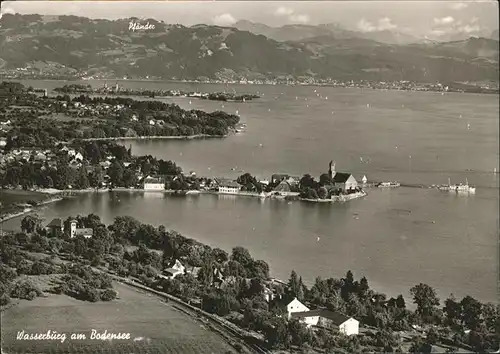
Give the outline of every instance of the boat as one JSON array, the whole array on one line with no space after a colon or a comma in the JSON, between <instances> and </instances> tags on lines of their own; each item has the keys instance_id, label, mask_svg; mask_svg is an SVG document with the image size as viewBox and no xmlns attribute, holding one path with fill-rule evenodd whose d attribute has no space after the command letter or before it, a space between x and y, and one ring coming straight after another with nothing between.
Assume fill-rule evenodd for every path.
<instances>
[{"instance_id":1,"label":"boat","mask_svg":"<svg viewBox=\"0 0 500 354\"><path fill-rule=\"evenodd\" d=\"M461 182L456 188L456 192L461 193L467 193L474 194L476 189L474 186L470 186L468 183L468 181L466 177L466 182L465 184L461 184Z\"/></svg>"},{"instance_id":2,"label":"boat","mask_svg":"<svg viewBox=\"0 0 500 354\"><path fill-rule=\"evenodd\" d=\"M391 182L380 182L377 186L377 187L382 188L391 188L400 187L400 183L399 182L395 182L389 181Z\"/></svg>"},{"instance_id":3,"label":"boat","mask_svg":"<svg viewBox=\"0 0 500 354\"><path fill-rule=\"evenodd\" d=\"M475 186L470 186L466 177L466 183L464 184L461 183L457 185L452 185L449 181L449 184L440 186L439 189L442 190L459 193L464 194L462 193L474 194L476 190Z\"/></svg>"},{"instance_id":4,"label":"boat","mask_svg":"<svg viewBox=\"0 0 500 354\"><path fill-rule=\"evenodd\" d=\"M446 185L447 184L441 185L439 186L438 189L444 191L450 191L452 189L451 182L450 178L448 178L448 184Z\"/></svg>"}]
</instances>

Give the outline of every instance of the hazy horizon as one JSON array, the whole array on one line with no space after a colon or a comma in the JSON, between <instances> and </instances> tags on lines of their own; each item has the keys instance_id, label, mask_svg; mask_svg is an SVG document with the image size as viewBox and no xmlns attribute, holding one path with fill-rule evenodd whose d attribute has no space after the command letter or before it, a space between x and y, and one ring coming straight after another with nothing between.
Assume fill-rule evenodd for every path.
<instances>
[{"instance_id":1,"label":"hazy horizon","mask_svg":"<svg viewBox=\"0 0 500 354\"><path fill-rule=\"evenodd\" d=\"M111 20L134 17L145 19L149 18L168 23L176 23L188 26L199 24L230 26L241 20L249 21L275 27L291 24L316 25L334 23L344 28L361 32L374 32L386 30L405 33L417 37L431 37L460 34L466 35L489 34L498 29L498 2L492 1L373 1L216 1L120 2L55 1L5 1L2 5L1 13L37 14L44 15L72 15Z\"/></svg>"}]
</instances>

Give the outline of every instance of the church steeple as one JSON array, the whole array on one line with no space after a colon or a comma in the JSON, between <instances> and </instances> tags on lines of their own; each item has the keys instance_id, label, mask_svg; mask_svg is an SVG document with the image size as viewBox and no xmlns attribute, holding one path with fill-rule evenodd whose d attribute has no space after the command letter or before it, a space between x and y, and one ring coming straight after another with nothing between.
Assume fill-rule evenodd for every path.
<instances>
[{"instance_id":1,"label":"church steeple","mask_svg":"<svg viewBox=\"0 0 500 354\"><path fill-rule=\"evenodd\" d=\"M330 178L333 178L334 177L336 173L335 168L336 170L335 163L334 161L330 161L329 166L328 174Z\"/></svg>"}]
</instances>

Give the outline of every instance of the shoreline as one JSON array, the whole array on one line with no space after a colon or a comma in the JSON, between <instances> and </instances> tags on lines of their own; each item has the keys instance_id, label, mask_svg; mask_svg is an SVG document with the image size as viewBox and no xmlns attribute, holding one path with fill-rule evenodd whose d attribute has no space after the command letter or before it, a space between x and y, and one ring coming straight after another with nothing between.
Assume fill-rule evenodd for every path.
<instances>
[{"instance_id":1,"label":"shoreline","mask_svg":"<svg viewBox=\"0 0 500 354\"><path fill-rule=\"evenodd\" d=\"M465 91L448 91L448 92L437 90L425 90L389 88L381 88L362 86L342 86L333 84L313 83L298 83L293 85L268 83L264 82L260 83L244 83L236 82L232 83L216 82L203 82L188 80L150 79L133 79L113 78L80 78L82 77L53 79L54 78L29 78L9 77L3 80L6 81L37 81L60 82L78 82L97 81L102 82L106 81L131 82L162 83L197 85L226 85L249 86L272 86L313 87L325 87L349 89L367 89L379 91L392 91L415 92L428 92L440 94L443 93L448 93L490 95L500 95L500 91L496 90L497 91L492 90L483 92Z\"/></svg>"},{"instance_id":2,"label":"shoreline","mask_svg":"<svg viewBox=\"0 0 500 354\"><path fill-rule=\"evenodd\" d=\"M28 214L32 212L37 208L56 202L60 201L64 199L63 197L55 197L39 203L36 205L30 208L26 208L22 211L14 213L9 213L4 216L0 217L0 223ZM49 194L51 193L46 193Z\"/></svg>"},{"instance_id":3,"label":"shoreline","mask_svg":"<svg viewBox=\"0 0 500 354\"><path fill-rule=\"evenodd\" d=\"M147 136L125 137L117 137L97 138L93 138L79 139L85 141L110 141L131 140L154 140L158 139L173 140L185 140L208 139L221 139L226 138L230 134L222 135L195 134L197 135L179 136Z\"/></svg>"}]
</instances>

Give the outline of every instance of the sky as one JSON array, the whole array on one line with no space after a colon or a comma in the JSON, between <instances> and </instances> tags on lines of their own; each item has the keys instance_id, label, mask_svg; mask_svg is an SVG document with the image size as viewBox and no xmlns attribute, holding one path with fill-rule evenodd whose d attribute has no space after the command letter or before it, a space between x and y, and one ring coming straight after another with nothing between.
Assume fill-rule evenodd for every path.
<instances>
[{"instance_id":1,"label":"sky","mask_svg":"<svg viewBox=\"0 0 500 354\"><path fill-rule=\"evenodd\" d=\"M170 23L177 23L189 26L202 23L229 26L240 20L247 20L277 27L288 24L306 24L337 23L345 28L365 32L384 30L398 31L421 37L429 35L442 35L452 33L476 33L480 31L488 33L499 28L498 11L498 2L494 0L474 1L455 1L451 0L439 1L426 0L414 1L405 0L391 1L370 1L196 1L176 1L154 2L144 1L126 2L110 1L106 2L68 1L2 1L1 13L10 13L56 15L73 15L108 19L127 18L133 16L146 19L152 18Z\"/></svg>"}]
</instances>

